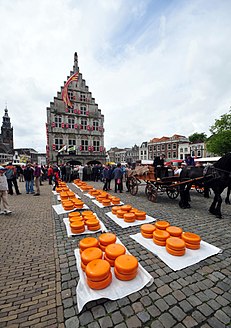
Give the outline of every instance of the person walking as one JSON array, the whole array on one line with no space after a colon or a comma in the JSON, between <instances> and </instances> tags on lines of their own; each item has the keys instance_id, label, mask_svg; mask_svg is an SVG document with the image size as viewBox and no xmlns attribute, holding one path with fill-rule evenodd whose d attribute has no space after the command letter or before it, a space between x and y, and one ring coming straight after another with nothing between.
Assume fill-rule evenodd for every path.
<instances>
[{"instance_id":1,"label":"person walking","mask_svg":"<svg viewBox=\"0 0 231 328\"><path fill-rule=\"evenodd\" d=\"M26 193L29 194L29 193L34 194L34 177L33 172L34 174L34 169L32 168L31 163L27 163L25 170L24 168L24 173L25 185Z\"/></svg>"},{"instance_id":2,"label":"person walking","mask_svg":"<svg viewBox=\"0 0 231 328\"><path fill-rule=\"evenodd\" d=\"M11 195L13 195L13 190L12 186L14 185L16 194L19 195L22 193L19 190L17 182L17 171L15 166L13 166L11 162L5 167L6 169L6 170L5 174L7 179L8 187L8 193Z\"/></svg>"},{"instance_id":3,"label":"person walking","mask_svg":"<svg viewBox=\"0 0 231 328\"><path fill-rule=\"evenodd\" d=\"M121 164L119 163L118 163L116 168L115 168L113 172L113 176L115 181L115 193L117 193L117 188L121 194L123 192L122 189L123 189L122 186L123 172L121 168Z\"/></svg>"},{"instance_id":4,"label":"person walking","mask_svg":"<svg viewBox=\"0 0 231 328\"><path fill-rule=\"evenodd\" d=\"M35 178L35 182L36 192L34 195L35 196L39 196L40 194L40 182L41 170L39 166L38 167L38 163L35 163L34 168L34 172L33 174Z\"/></svg>"},{"instance_id":5,"label":"person walking","mask_svg":"<svg viewBox=\"0 0 231 328\"><path fill-rule=\"evenodd\" d=\"M49 165L48 169L48 173L47 173L49 181L49 185L52 185L52 180L54 171L53 173L53 169L51 165Z\"/></svg>"},{"instance_id":6,"label":"person walking","mask_svg":"<svg viewBox=\"0 0 231 328\"><path fill-rule=\"evenodd\" d=\"M0 166L0 201L1 207L0 214L6 214L4 215L10 214L13 212L9 210L9 206L7 196L8 198L8 186L7 179L5 175L5 173L6 169L4 167Z\"/></svg>"}]
</instances>

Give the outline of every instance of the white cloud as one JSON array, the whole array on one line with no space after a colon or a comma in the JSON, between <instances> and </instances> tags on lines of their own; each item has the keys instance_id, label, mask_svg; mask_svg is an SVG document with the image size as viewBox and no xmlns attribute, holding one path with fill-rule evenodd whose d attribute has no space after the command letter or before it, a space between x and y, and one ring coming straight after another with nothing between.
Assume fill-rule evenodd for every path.
<instances>
[{"instance_id":1,"label":"white cloud","mask_svg":"<svg viewBox=\"0 0 231 328\"><path fill-rule=\"evenodd\" d=\"M14 131L15 147L33 147L40 151L45 151L46 137L45 133L46 109L72 69L74 52L78 52L80 70L105 117L105 143L107 148L112 146L129 147L155 137L177 133L187 135L197 132L209 133L209 128L217 118L229 110L231 94L230 88L231 54L230 35L231 30L229 13L231 8L231 1L174 1L170 2L141 0L67 0L24 0L0 1L0 108L3 114L6 100Z\"/></svg>"}]
</instances>

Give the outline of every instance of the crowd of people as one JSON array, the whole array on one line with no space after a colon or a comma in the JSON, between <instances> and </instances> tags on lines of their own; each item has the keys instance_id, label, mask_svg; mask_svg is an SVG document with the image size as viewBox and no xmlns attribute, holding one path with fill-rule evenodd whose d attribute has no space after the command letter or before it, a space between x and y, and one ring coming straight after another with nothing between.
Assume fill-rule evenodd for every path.
<instances>
[{"instance_id":1,"label":"crowd of people","mask_svg":"<svg viewBox=\"0 0 231 328\"><path fill-rule=\"evenodd\" d=\"M58 185L59 178L68 183L69 183L78 178L84 181L101 181L103 190L108 191L112 190L111 181L114 180L114 193L123 192L123 181L128 189L125 191L129 192L129 183L128 174L131 169L131 165L122 165L119 163L116 165L105 165L99 164L89 165L71 165L68 163L59 165L38 165L38 163L31 164L33 163L28 162L23 166L9 164L5 166L0 166L0 195L1 207L0 214L10 214L10 212L6 194L13 195L15 190L16 195L20 195L21 193L18 186L17 179L21 182L25 182L25 186L26 194L32 194L35 196L40 196L40 187L46 179L54 190ZM155 171L157 177L167 176L167 172L165 162L165 155L160 156L155 158L153 164ZM179 162L177 167L171 166L174 175L180 175L183 165L195 165L194 159L189 155L185 160L180 163Z\"/></svg>"}]
</instances>

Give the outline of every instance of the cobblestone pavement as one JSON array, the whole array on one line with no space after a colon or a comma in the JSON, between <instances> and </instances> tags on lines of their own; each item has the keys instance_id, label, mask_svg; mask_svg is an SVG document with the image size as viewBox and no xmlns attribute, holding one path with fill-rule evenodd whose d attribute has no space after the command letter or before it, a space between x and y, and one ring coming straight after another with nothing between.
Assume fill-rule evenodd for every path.
<instances>
[{"instance_id":1,"label":"cobblestone pavement","mask_svg":"<svg viewBox=\"0 0 231 328\"><path fill-rule=\"evenodd\" d=\"M125 204L130 204L146 212L157 219L168 220L171 224L180 226L185 230L198 233L204 241L221 248L223 252L182 270L174 271L153 254L130 238L130 235L139 232L139 226L123 229L105 216L109 209L97 207L91 200L71 184L69 185L99 217L110 230L116 234L127 248L129 252L138 258L139 262L154 278L154 282L149 288L145 288L122 299L112 301L105 299L89 302L79 314L76 304L76 288L78 280L74 251L82 237L75 236L68 239L61 215L57 216L51 209L51 205L57 202L51 191L50 185L44 184L40 198L29 195L11 196L10 201L15 213L10 216L0 218L2 223L1 236L1 280L0 313L0 327L24 327L29 326L34 327L99 328L172 327L215 327L227 327L231 325L231 206L222 204L223 219L218 219L207 213L211 200L206 198L192 190L192 209L183 210L178 207L178 200L170 200L165 193L159 194L156 204L147 200L142 185L136 196L132 196L128 193L117 194ZM102 182L89 182L96 188L102 189Z\"/></svg>"}]
</instances>

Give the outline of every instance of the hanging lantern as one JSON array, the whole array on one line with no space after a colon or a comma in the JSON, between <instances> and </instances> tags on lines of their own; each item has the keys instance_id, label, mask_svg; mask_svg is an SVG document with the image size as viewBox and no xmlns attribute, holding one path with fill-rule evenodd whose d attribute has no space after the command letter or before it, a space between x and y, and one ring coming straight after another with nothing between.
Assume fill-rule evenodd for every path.
<instances>
[{"instance_id":1,"label":"hanging lantern","mask_svg":"<svg viewBox=\"0 0 231 328\"><path fill-rule=\"evenodd\" d=\"M66 124L66 128L69 128L69 124L67 122Z\"/></svg>"},{"instance_id":2,"label":"hanging lantern","mask_svg":"<svg viewBox=\"0 0 231 328\"><path fill-rule=\"evenodd\" d=\"M74 124L74 128L77 129L78 128L78 124Z\"/></svg>"},{"instance_id":3,"label":"hanging lantern","mask_svg":"<svg viewBox=\"0 0 231 328\"><path fill-rule=\"evenodd\" d=\"M52 122L51 126L54 127L56 127L56 123L54 122Z\"/></svg>"},{"instance_id":4,"label":"hanging lantern","mask_svg":"<svg viewBox=\"0 0 231 328\"><path fill-rule=\"evenodd\" d=\"M63 123L61 123L61 127L64 128L65 126L65 124Z\"/></svg>"}]
</instances>

